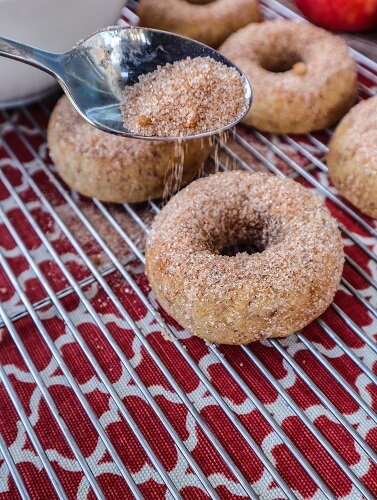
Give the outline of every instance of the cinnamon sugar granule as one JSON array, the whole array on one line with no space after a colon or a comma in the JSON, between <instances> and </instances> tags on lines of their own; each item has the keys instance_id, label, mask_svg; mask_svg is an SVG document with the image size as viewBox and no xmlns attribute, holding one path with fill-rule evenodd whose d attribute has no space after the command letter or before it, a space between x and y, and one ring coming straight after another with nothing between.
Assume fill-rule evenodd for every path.
<instances>
[{"instance_id":1,"label":"cinnamon sugar granule","mask_svg":"<svg viewBox=\"0 0 377 500\"><path fill-rule=\"evenodd\" d=\"M122 111L124 126L136 135L162 137L176 137L199 134L223 128L233 122L244 113L247 107L247 103L243 78L236 69L227 66L209 57L197 57L184 59L158 68L154 71L139 77L139 82L131 86L126 86L123 93L123 100L120 106Z\"/></svg>"},{"instance_id":2,"label":"cinnamon sugar granule","mask_svg":"<svg viewBox=\"0 0 377 500\"><path fill-rule=\"evenodd\" d=\"M300 61L300 62L295 63L292 68L292 70L296 75L301 76L307 73L307 65L303 62Z\"/></svg>"}]
</instances>

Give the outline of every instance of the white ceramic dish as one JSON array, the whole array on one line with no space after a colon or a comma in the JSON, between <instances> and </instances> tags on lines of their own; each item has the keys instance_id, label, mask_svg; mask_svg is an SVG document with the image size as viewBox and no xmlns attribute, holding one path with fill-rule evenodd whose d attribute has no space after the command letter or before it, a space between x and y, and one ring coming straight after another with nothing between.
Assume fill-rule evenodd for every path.
<instances>
[{"instance_id":1,"label":"white ceramic dish","mask_svg":"<svg viewBox=\"0 0 377 500\"><path fill-rule=\"evenodd\" d=\"M79 40L99 29L116 23L126 0L0 0L0 35L53 52L67 52ZM0 108L29 103L52 91L57 85L53 77L35 68L0 56Z\"/></svg>"}]
</instances>

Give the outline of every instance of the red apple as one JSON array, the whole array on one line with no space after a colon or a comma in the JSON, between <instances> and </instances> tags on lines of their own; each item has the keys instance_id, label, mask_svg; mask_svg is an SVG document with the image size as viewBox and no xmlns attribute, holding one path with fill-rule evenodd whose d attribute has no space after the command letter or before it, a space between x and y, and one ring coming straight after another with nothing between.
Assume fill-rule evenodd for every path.
<instances>
[{"instance_id":1,"label":"red apple","mask_svg":"<svg viewBox=\"0 0 377 500\"><path fill-rule=\"evenodd\" d=\"M319 26L326 28L333 31L344 31L355 32L368 30L377 26L377 0L294 0L297 6L308 20Z\"/></svg>"}]
</instances>

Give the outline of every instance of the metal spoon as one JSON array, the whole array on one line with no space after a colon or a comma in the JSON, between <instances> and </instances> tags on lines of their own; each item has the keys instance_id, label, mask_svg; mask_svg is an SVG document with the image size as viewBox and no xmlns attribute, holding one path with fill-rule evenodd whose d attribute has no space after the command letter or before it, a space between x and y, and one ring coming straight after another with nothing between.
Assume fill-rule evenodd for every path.
<instances>
[{"instance_id":1,"label":"metal spoon","mask_svg":"<svg viewBox=\"0 0 377 500\"><path fill-rule=\"evenodd\" d=\"M163 31L132 27L109 27L93 34L80 42L70 51L62 54L50 53L0 36L0 55L27 63L49 73L56 78L78 112L93 125L107 132L125 136L147 139L171 140L176 138L151 137L137 136L124 128L119 104L122 99L122 92L125 86L137 83L139 75L153 71L160 65L191 57L204 57L209 56L218 61L237 69L244 79L245 95L248 105L244 114L221 129L199 134L193 137L201 137L220 132L235 125L249 110L252 98L251 88L245 76L235 65L213 49L193 40ZM194 136L184 136L188 139Z\"/></svg>"}]
</instances>

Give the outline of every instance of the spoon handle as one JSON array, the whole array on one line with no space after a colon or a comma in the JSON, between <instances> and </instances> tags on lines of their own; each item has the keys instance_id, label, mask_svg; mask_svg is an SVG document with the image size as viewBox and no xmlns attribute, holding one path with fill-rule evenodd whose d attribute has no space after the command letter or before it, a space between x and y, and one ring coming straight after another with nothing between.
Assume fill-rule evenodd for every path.
<instances>
[{"instance_id":1,"label":"spoon handle","mask_svg":"<svg viewBox=\"0 0 377 500\"><path fill-rule=\"evenodd\" d=\"M62 54L57 54L48 52L22 43L0 36L0 56L2 56L17 60L31 65L36 67L55 76L58 76L59 70L59 61Z\"/></svg>"}]
</instances>

